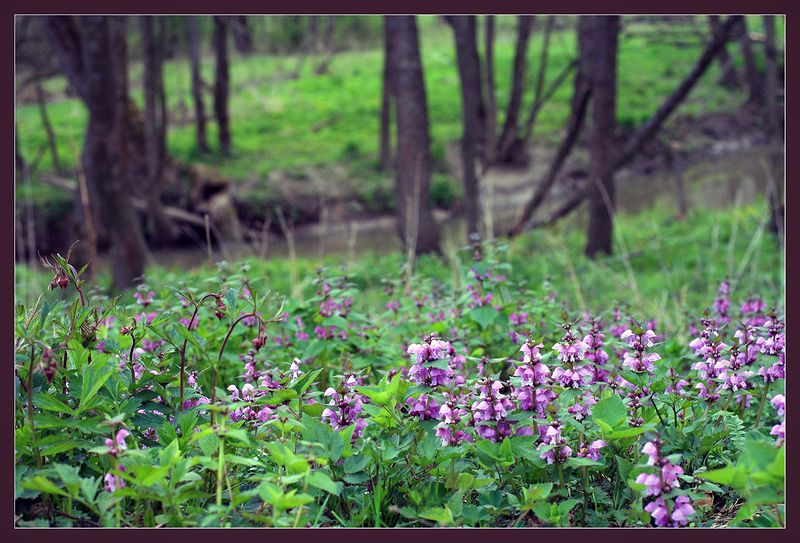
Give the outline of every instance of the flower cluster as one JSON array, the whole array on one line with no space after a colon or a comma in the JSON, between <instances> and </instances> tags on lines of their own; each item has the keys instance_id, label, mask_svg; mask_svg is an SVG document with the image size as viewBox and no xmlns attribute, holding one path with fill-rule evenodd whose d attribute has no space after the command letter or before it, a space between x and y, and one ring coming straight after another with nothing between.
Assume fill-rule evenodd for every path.
<instances>
[{"instance_id":1,"label":"flower cluster","mask_svg":"<svg viewBox=\"0 0 800 543\"><path fill-rule=\"evenodd\" d=\"M450 342L438 339L434 334L423 339L423 343L409 345L407 353L414 355L414 362L408 372L409 377L419 384L432 387L449 384L455 374L451 365L451 361L456 355Z\"/></svg>"},{"instance_id":2,"label":"flower cluster","mask_svg":"<svg viewBox=\"0 0 800 543\"><path fill-rule=\"evenodd\" d=\"M628 367L631 371L639 373L644 372L652 373L655 370L654 363L661 359L660 354L653 352L650 353L646 352L648 348L653 347L656 335L654 331L650 329L644 330L635 325L633 330L627 329L619 338L626 342L630 348L624 355L623 366Z\"/></svg>"},{"instance_id":3,"label":"flower cluster","mask_svg":"<svg viewBox=\"0 0 800 543\"><path fill-rule=\"evenodd\" d=\"M657 472L645 472L638 475L635 482L645 486L644 492L645 496L653 498L644 508L651 516L657 526L683 526L687 524L689 517L695 513L689 497L684 495L678 495L673 498L674 491L680 487L679 476L684 473L683 469L678 465L673 464L666 458L661 455L661 441L656 439L645 444L641 451L648 456L647 464L656 468Z\"/></svg>"},{"instance_id":4,"label":"flower cluster","mask_svg":"<svg viewBox=\"0 0 800 543\"><path fill-rule=\"evenodd\" d=\"M322 420L328 423L333 429L338 431L354 423L355 427L352 436L353 441L362 435L368 421L361 416L366 398L352 389L358 383L354 375L350 374L344 377L338 391L331 386L325 391L324 396L329 399L328 405L322 413Z\"/></svg>"}]
</instances>

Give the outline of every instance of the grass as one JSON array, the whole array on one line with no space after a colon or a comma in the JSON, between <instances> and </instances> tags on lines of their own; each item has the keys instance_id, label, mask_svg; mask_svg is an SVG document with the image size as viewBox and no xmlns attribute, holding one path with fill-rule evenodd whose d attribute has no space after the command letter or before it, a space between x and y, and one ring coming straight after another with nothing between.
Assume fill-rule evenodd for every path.
<instances>
[{"instance_id":1,"label":"grass","mask_svg":"<svg viewBox=\"0 0 800 543\"><path fill-rule=\"evenodd\" d=\"M342 166L368 200L380 188L391 184L386 175L377 172L377 159L383 54L380 48L337 53L326 75L313 75L316 59L308 58L298 79L287 77L299 64L293 56L258 55L244 58L234 55L231 65L231 108L233 155L225 158L215 153L200 157L196 152L194 124L172 122L168 140L169 151L180 160L208 164L234 180L256 180L266 185L270 173L287 172L299 175L312 166L329 173L332 166ZM618 122L623 126L635 126L646 120L689 70L700 52L700 43L683 47L658 38L658 28L645 23L629 22L620 41L619 60ZM432 148L441 182L448 183L444 166L444 145L461 137L460 100L452 31L434 17L420 16L421 41L432 136ZM76 97L48 103L48 112L57 135L62 164L74 165L79 155L86 121L86 109ZM719 70L715 63L678 112L695 115L714 110L733 109L742 103L743 94L727 91L715 83ZM515 40L514 17L498 17L495 63L499 123L508 99ZM165 82L170 112L177 118L193 110L188 61L180 58L166 63ZM564 84L540 114L534 137L541 141L557 141L569 112L571 84ZM17 122L22 155L31 160L46 148L46 138L35 104L17 107ZM548 79L553 80L561 68L574 57L576 46L573 30L554 32L550 48ZM534 76L543 40L541 31L536 30L528 50L529 68L526 104L531 103ZM141 62L130 63L131 94L141 106ZM32 196L35 202L57 197L53 190L35 186ZM213 82L214 61L207 55L202 71L206 82ZM64 78L56 77L46 81L46 88L55 93L65 88ZM47 151L41 156L39 171L52 171L51 157ZM761 18L753 18L751 28L757 29ZM214 142L215 126L210 124L210 141ZM206 110L211 112L211 96L207 95ZM311 127L331 124L315 131Z\"/></svg>"},{"instance_id":2,"label":"grass","mask_svg":"<svg viewBox=\"0 0 800 543\"><path fill-rule=\"evenodd\" d=\"M505 259L510 265L508 276L537 288L547 282L570 309L596 311L624 304L641 317L656 318L665 333L683 337L687 312L697 316L711 302L721 281L728 278L736 298L759 294L770 307L782 308L785 289L782 253L773 235L765 230L766 203L761 201L755 204L722 210L694 209L684 221L674 221L674 210L661 206L647 213L619 216L616 225L615 255L592 261L583 256L584 230L568 220L551 229L530 232L511 242ZM145 276L152 287L214 284L222 274L236 273L241 265L248 265L250 277L261 277L273 292L288 296L293 291L292 279L286 270L295 265L300 284L296 286L306 298L313 295L316 270L321 267L340 270L357 287L361 301L380 306L387 300L383 290L386 281L401 276L405 256L398 252L389 254L364 253L349 262L345 255L313 258L259 260L254 258L223 264L213 270L206 267L193 270L150 268ZM447 292L463 283L461 262L466 262L472 253L463 251L444 258L425 256L417 260L416 272L421 279L433 279ZM39 271L17 266L16 291L19 302L25 302L46 288L49 277ZM109 285L109 277L101 274L100 285Z\"/></svg>"}]
</instances>

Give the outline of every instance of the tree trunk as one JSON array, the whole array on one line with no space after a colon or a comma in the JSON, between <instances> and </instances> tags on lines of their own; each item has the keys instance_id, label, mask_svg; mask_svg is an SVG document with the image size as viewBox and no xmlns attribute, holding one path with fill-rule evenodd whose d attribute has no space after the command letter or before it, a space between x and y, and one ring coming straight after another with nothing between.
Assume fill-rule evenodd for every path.
<instances>
[{"instance_id":1,"label":"tree trunk","mask_svg":"<svg viewBox=\"0 0 800 543\"><path fill-rule=\"evenodd\" d=\"M249 55L253 53L254 49L252 37L246 16L241 15L231 17L231 27L233 35L235 48L241 55Z\"/></svg>"},{"instance_id":2,"label":"tree trunk","mask_svg":"<svg viewBox=\"0 0 800 543\"><path fill-rule=\"evenodd\" d=\"M497 143L497 120L495 90L494 63L494 49L495 21L493 15L486 15L485 24L485 70L483 79L485 87L486 97L484 151L484 164L486 168L494 162Z\"/></svg>"},{"instance_id":3,"label":"tree trunk","mask_svg":"<svg viewBox=\"0 0 800 543\"><path fill-rule=\"evenodd\" d=\"M150 238L158 245L165 245L174 240L177 233L174 225L165 213L161 198L164 184L163 173L166 156L166 132L167 128L166 107L163 78L163 57L165 33L164 17L142 16L140 20L141 24L144 63L143 90L145 101L145 125L146 191L149 208L148 222ZM153 27L158 23L158 31Z\"/></svg>"},{"instance_id":4,"label":"tree trunk","mask_svg":"<svg viewBox=\"0 0 800 543\"><path fill-rule=\"evenodd\" d=\"M197 136L197 145L199 153L208 153L209 149L206 132L206 119L203 92L203 83L201 71L201 52L198 19L196 16L189 16L188 20L189 40L189 52L191 68L192 88L192 92L194 104Z\"/></svg>"},{"instance_id":5,"label":"tree trunk","mask_svg":"<svg viewBox=\"0 0 800 543\"><path fill-rule=\"evenodd\" d=\"M670 115L683 101L705 72L715 57L718 49L728 38L732 30L739 22L742 16L729 16L722 25L720 34L713 39L706 47L698 60L676 90L666 98L655 113L630 136L615 160L614 171L620 169L636 156L638 152L658 131ZM593 183L579 190L545 221L540 224L548 225L565 216L579 205L592 191L596 187Z\"/></svg>"},{"instance_id":6,"label":"tree trunk","mask_svg":"<svg viewBox=\"0 0 800 543\"><path fill-rule=\"evenodd\" d=\"M740 17L740 22L737 31L739 44L744 59L745 69L745 77L748 89L748 97L747 104L752 105L757 105L762 103L762 87L763 83L761 75L758 71L747 26L747 22L746 17Z\"/></svg>"},{"instance_id":7,"label":"tree trunk","mask_svg":"<svg viewBox=\"0 0 800 543\"><path fill-rule=\"evenodd\" d=\"M719 62L721 73L719 83L725 87L731 89L739 88L740 84L739 78L731 57L727 50L727 46L723 45L719 50L717 57ZM720 17L717 15L710 15L709 22L712 33L712 39L720 32L721 26Z\"/></svg>"},{"instance_id":8,"label":"tree trunk","mask_svg":"<svg viewBox=\"0 0 800 543\"><path fill-rule=\"evenodd\" d=\"M116 289L128 288L141 277L144 266L144 244L137 218L130 200L131 189L128 174L128 100L127 61L124 19L120 17L89 16L79 18L63 17L48 17L48 30L66 75L85 102L89 116L81 160L91 198L98 209L102 225L110 240L113 283Z\"/></svg>"},{"instance_id":9,"label":"tree trunk","mask_svg":"<svg viewBox=\"0 0 800 543\"><path fill-rule=\"evenodd\" d=\"M517 136L518 124L524 90L524 84L526 68L526 58L527 48L534 20L534 16L520 15L518 23L518 31L514 61L512 86L510 92L509 101L504 124L499 141L497 159L501 162L507 162L510 158L510 153L513 143Z\"/></svg>"},{"instance_id":10,"label":"tree trunk","mask_svg":"<svg viewBox=\"0 0 800 543\"><path fill-rule=\"evenodd\" d=\"M480 61L477 48L475 16L454 16L446 18L454 30L458 68L461 85L463 132L461 144L461 150L464 199L464 211L467 229L467 240L479 239L483 236L478 175L476 169L476 159L482 155L484 128L484 116Z\"/></svg>"},{"instance_id":11,"label":"tree trunk","mask_svg":"<svg viewBox=\"0 0 800 543\"><path fill-rule=\"evenodd\" d=\"M551 164L547 174L541 182L537 184L537 190L525 206L517 222L509 234L514 237L524 230L536 210L540 207L552 188L564 163L569 156L577 140L583 126L591 93L591 82L588 76L591 32L591 20L587 17L579 17L577 22L578 56L577 62L578 66L574 81L574 88L571 103L571 111L566 134Z\"/></svg>"},{"instance_id":12,"label":"tree trunk","mask_svg":"<svg viewBox=\"0 0 800 543\"><path fill-rule=\"evenodd\" d=\"M591 62L589 73L592 83L592 114L591 173L596 187L590 192L588 237L585 252L591 259L601 252L611 255L613 242L612 236L615 193L614 186L614 138L616 130L616 80L619 16L601 16L592 18Z\"/></svg>"},{"instance_id":13,"label":"tree trunk","mask_svg":"<svg viewBox=\"0 0 800 543\"><path fill-rule=\"evenodd\" d=\"M384 61L382 79L382 97L380 127L380 167L382 171L386 171L390 170L392 163L391 132L391 118L392 100L391 77L391 67L389 61L389 47L388 34L384 31Z\"/></svg>"},{"instance_id":14,"label":"tree trunk","mask_svg":"<svg viewBox=\"0 0 800 543\"><path fill-rule=\"evenodd\" d=\"M228 23L225 16L214 16L214 44L216 59L216 70L214 100L214 107L218 128L218 138L221 154L226 155L230 154L231 144L231 136L229 122L228 100L229 94L229 74L227 32Z\"/></svg>"},{"instance_id":15,"label":"tree trunk","mask_svg":"<svg viewBox=\"0 0 800 543\"><path fill-rule=\"evenodd\" d=\"M765 96L765 112L767 123L768 140L773 148L770 153L771 171L770 180L771 188L769 194L771 217L769 225L771 231L782 237L784 217L783 194L784 179L781 171L783 158L782 148L784 139L780 107L778 103L779 84L778 77L775 20L775 15L764 16L766 65Z\"/></svg>"},{"instance_id":16,"label":"tree trunk","mask_svg":"<svg viewBox=\"0 0 800 543\"><path fill-rule=\"evenodd\" d=\"M385 27L389 41L390 65L392 72L392 87L396 98L397 118L397 141L396 198L399 234L407 250L412 249L417 253L440 252L438 230L430 205L429 191L432 162L430 150L429 124L422 66L420 57L416 21L414 16L386 16Z\"/></svg>"},{"instance_id":17,"label":"tree trunk","mask_svg":"<svg viewBox=\"0 0 800 543\"><path fill-rule=\"evenodd\" d=\"M40 114L41 121L46 133L54 170L58 175L62 175L63 171L60 163L57 146L57 141L51 124L49 119L44 91L42 87L40 78L36 78L34 82L34 87L38 106Z\"/></svg>"}]
</instances>

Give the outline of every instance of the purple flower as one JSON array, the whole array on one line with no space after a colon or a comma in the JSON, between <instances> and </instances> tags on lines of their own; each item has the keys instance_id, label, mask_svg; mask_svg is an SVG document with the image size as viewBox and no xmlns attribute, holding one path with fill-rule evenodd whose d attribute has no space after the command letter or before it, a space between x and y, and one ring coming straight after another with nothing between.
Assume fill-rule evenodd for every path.
<instances>
[{"instance_id":1,"label":"purple flower","mask_svg":"<svg viewBox=\"0 0 800 543\"><path fill-rule=\"evenodd\" d=\"M781 423L773 426L769 434L776 436L777 440L776 441L776 445L778 446L782 445L785 439L785 421L782 421Z\"/></svg>"},{"instance_id":2,"label":"purple flower","mask_svg":"<svg viewBox=\"0 0 800 543\"><path fill-rule=\"evenodd\" d=\"M512 325L519 326L528 323L528 314L524 312L520 312L518 313L512 313L509 315L509 319Z\"/></svg>"},{"instance_id":3,"label":"purple flower","mask_svg":"<svg viewBox=\"0 0 800 543\"><path fill-rule=\"evenodd\" d=\"M117 433L113 440L109 438L105 438L105 444L109 455L116 456L122 451L127 450L126 438L131 434L126 428L121 428Z\"/></svg>"},{"instance_id":4,"label":"purple flower","mask_svg":"<svg viewBox=\"0 0 800 543\"><path fill-rule=\"evenodd\" d=\"M661 479L658 475L651 473L642 473L637 476L635 482L646 486L645 491L645 495L650 496L650 495L655 496L660 495L662 491Z\"/></svg>"},{"instance_id":5,"label":"purple flower","mask_svg":"<svg viewBox=\"0 0 800 543\"><path fill-rule=\"evenodd\" d=\"M608 444L602 440L594 440L587 448L585 444L586 443L582 443L577 454L578 457L588 458L595 461L600 461L601 457L600 450Z\"/></svg>"},{"instance_id":6,"label":"purple flower","mask_svg":"<svg viewBox=\"0 0 800 543\"><path fill-rule=\"evenodd\" d=\"M422 420L430 420L439 419L440 407L434 399L425 394L421 394L418 398L411 397L407 399L406 404L407 405L411 406L408 413L413 416L418 416Z\"/></svg>"},{"instance_id":7,"label":"purple flower","mask_svg":"<svg viewBox=\"0 0 800 543\"><path fill-rule=\"evenodd\" d=\"M112 493L126 486L123 478L121 474L116 474L109 472L104 476L104 486L105 490ZM126 472L126 467L121 465L117 468L119 472Z\"/></svg>"},{"instance_id":8,"label":"purple flower","mask_svg":"<svg viewBox=\"0 0 800 543\"><path fill-rule=\"evenodd\" d=\"M655 465L659 457L659 450L658 445L654 442L647 442L642 449L643 453L648 455L648 465Z\"/></svg>"},{"instance_id":9,"label":"purple flower","mask_svg":"<svg viewBox=\"0 0 800 543\"><path fill-rule=\"evenodd\" d=\"M643 331L637 334L628 328L619 338L626 341L631 348L631 350L625 352L623 366L627 367L634 372L652 372L655 370L654 363L662 358L656 353L646 353L646 349L654 345L653 341L656 336L655 332L650 329Z\"/></svg>"},{"instance_id":10,"label":"purple flower","mask_svg":"<svg viewBox=\"0 0 800 543\"><path fill-rule=\"evenodd\" d=\"M134 292L134 296L137 300L143 307L147 307L152 303L154 295L154 291L149 291L145 297L139 292Z\"/></svg>"},{"instance_id":11,"label":"purple flower","mask_svg":"<svg viewBox=\"0 0 800 543\"><path fill-rule=\"evenodd\" d=\"M771 403L774 408L779 416L784 416L785 412L785 396L782 394L777 394L771 399Z\"/></svg>"},{"instance_id":12,"label":"purple flower","mask_svg":"<svg viewBox=\"0 0 800 543\"><path fill-rule=\"evenodd\" d=\"M695 513L695 511L691 504L691 499L687 496L679 496L675 498L672 514L672 519L677 525L682 526L688 524L688 518Z\"/></svg>"},{"instance_id":13,"label":"purple flower","mask_svg":"<svg viewBox=\"0 0 800 543\"><path fill-rule=\"evenodd\" d=\"M355 423L355 428L352 437L352 441L361 436L367 424L366 419L358 417L362 411L365 398L351 389L357 382L354 376L346 374L338 391L330 386L323 395L329 399L328 406L323 410L321 418L333 428L338 431Z\"/></svg>"},{"instance_id":14,"label":"purple flower","mask_svg":"<svg viewBox=\"0 0 800 543\"><path fill-rule=\"evenodd\" d=\"M448 384L455 375L450 363L455 355L455 351L449 342L437 339L433 334L419 344L413 344L408 347L407 352L414 355L414 362L408 372L409 378L420 384L433 387ZM445 368L432 366L424 364L439 360L448 360Z\"/></svg>"}]
</instances>

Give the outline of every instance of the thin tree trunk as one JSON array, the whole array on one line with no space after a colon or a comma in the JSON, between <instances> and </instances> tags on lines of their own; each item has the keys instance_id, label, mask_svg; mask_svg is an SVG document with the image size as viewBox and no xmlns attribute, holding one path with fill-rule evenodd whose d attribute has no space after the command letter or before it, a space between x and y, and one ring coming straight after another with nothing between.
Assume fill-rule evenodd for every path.
<instances>
[{"instance_id":1,"label":"thin tree trunk","mask_svg":"<svg viewBox=\"0 0 800 543\"><path fill-rule=\"evenodd\" d=\"M144 66L143 89L145 100L145 139L147 200L149 205L149 224L150 236L159 246L173 241L176 236L175 226L165 213L161 198L164 183L163 176L164 163L166 158L166 128L167 124L165 98L163 79L163 49L165 34L164 17L155 19L153 15L140 17L142 35ZM155 23L159 26L156 32Z\"/></svg>"},{"instance_id":2,"label":"thin tree trunk","mask_svg":"<svg viewBox=\"0 0 800 543\"><path fill-rule=\"evenodd\" d=\"M464 211L467 229L467 239L483 238L479 182L476 167L476 160L481 154L482 141L484 133L484 117L480 61L477 45L475 16L454 16L446 18L454 30L458 67L461 85L463 130L461 148L464 201Z\"/></svg>"},{"instance_id":3,"label":"thin tree trunk","mask_svg":"<svg viewBox=\"0 0 800 543\"><path fill-rule=\"evenodd\" d=\"M209 149L206 132L206 117L204 103L202 74L201 69L201 52L198 19L195 15L188 18L189 42L189 52L191 68L192 88L192 92L194 104L197 136L197 145L199 153L208 153Z\"/></svg>"},{"instance_id":4,"label":"thin tree trunk","mask_svg":"<svg viewBox=\"0 0 800 543\"><path fill-rule=\"evenodd\" d=\"M64 174L59 159L56 136L50 122L47 110L46 100L40 79L36 78L34 82L34 87L41 120L43 126L46 134L50 150L54 171L59 175Z\"/></svg>"},{"instance_id":5,"label":"thin tree trunk","mask_svg":"<svg viewBox=\"0 0 800 543\"><path fill-rule=\"evenodd\" d=\"M590 191L589 223L585 253L591 258L601 252L611 255L613 243L613 219L615 199L614 174L614 138L616 130L616 87L617 49L619 26L619 16L592 17L592 60L589 72L592 83L592 117L591 172L595 185L594 190Z\"/></svg>"},{"instance_id":6,"label":"thin tree trunk","mask_svg":"<svg viewBox=\"0 0 800 543\"><path fill-rule=\"evenodd\" d=\"M783 156L782 147L784 137L778 100L779 85L778 78L775 19L774 15L764 16L766 65L765 96L765 112L767 123L768 140L773 148L770 153L771 178L770 203L771 219L769 225L771 231L782 236L783 232L783 217L784 213L783 200L783 178L781 170Z\"/></svg>"},{"instance_id":7,"label":"thin tree trunk","mask_svg":"<svg viewBox=\"0 0 800 543\"><path fill-rule=\"evenodd\" d=\"M226 155L230 154L231 146L231 137L228 105L229 89L229 74L227 32L228 23L225 16L214 16L214 45L216 57L216 68L214 102L214 107L218 128L218 138L221 154Z\"/></svg>"},{"instance_id":8,"label":"thin tree trunk","mask_svg":"<svg viewBox=\"0 0 800 543\"><path fill-rule=\"evenodd\" d=\"M325 57L318 64L314 71L316 75L322 75L327 71L333 59L336 52L335 41L335 26L336 16L326 16L326 26L324 40Z\"/></svg>"},{"instance_id":9,"label":"thin tree trunk","mask_svg":"<svg viewBox=\"0 0 800 543\"><path fill-rule=\"evenodd\" d=\"M388 35L384 31L384 58L382 80L382 97L380 127L380 166L382 171L387 171L392 167L391 128L392 93L391 86L391 67L389 63L389 46Z\"/></svg>"},{"instance_id":10,"label":"thin tree trunk","mask_svg":"<svg viewBox=\"0 0 800 543\"><path fill-rule=\"evenodd\" d=\"M241 55L251 55L254 51L253 41L248 22L247 16L241 15L231 17L231 27L233 35L235 48Z\"/></svg>"},{"instance_id":11,"label":"thin tree trunk","mask_svg":"<svg viewBox=\"0 0 800 543\"><path fill-rule=\"evenodd\" d=\"M524 90L524 84L527 60L526 58L527 48L534 20L534 16L520 15L518 23L518 33L514 61L512 85L504 125L499 140L498 149L496 157L501 162L509 161L512 145L517 136L519 115L521 109Z\"/></svg>"},{"instance_id":12,"label":"thin tree trunk","mask_svg":"<svg viewBox=\"0 0 800 543\"><path fill-rule=\"evenodd\" d=\"M723 45L719 50L717 57L719 62L721 73L719 83L727 88L732 89L739 88L740 84L739 78L731 57L727 50L727 45ZM720 17L717 15L710 15L709 22L712 33L712 38L719 33L721 26Z\"/></svg>"},{"instance_id":13,"label":"thin tree trunk","mask_svg":"<svg viewBox=\"0 0 800 543\"><path fill-rule=\"evenodd\" d=\"M488 167L494 162L497 143L497 120L495 90L494 63L494 48L495 26L494 15L486 15L485 24L485 70L483 79L485 88L486 98L485 121L484 154L484 168Z\"/></svg>"},{"instance_id":14,"label":"thin tree trunk","mask_svg":"<svg viewBox=\"0 0 800 543\"><path fill-rule=\"evenodd\" d=\"M758 71L747 26L747 21L745 17L739 17L740 23L737 30L739 44L743 56L745 68L745 77L748 89L748 95L747 104L754 105L758 105L762 103L763 94L762 89L763 81L761 75Z\"/></svg>"},{"instance_id":15,"label":"thin tree trunk","mask_svg":"<svg viewBox=\"0 0 800 543\"><path fill-rule=\"evenodd\" d=\"M709 43L692 69L680 85L662 104L659 108L627 141L615 162L615 171L621 168L634 158L640 149L655 135L672 112L679 106L702 76L716 55L717 48L727 40L732 29L738 22L741 16L729 16L723 24L719 35ZM568 214L578 206L594 187L590 184L579 190L546 220L534 225L549 225Z\"/></svg>"},{"instance_id":16,"label":"thin tree trunk","mask_svg":"<svg viewBox=\"0 0 800 543\"><path fill-rule=\"evenodd\" d=\"M543 46L540 55L539 63L534 94L534 104L539 103L542 97L542 93L544 86L545 76L547 71L547 67L549 51L549 45L555 21L555 17L551 16L546 18L547 19L543 41Z\"/></svg>"},{"instance_id":17,"label":"thin tree trunk","mask_svg":"<svg viewBox=\"0 0 800 543\"><path fill-rule=\"evenodd\" d=\"M587 74L589 58L590 34L590 19L586 17L579 17L577 25L578 48L577 71L573 82L574 88L571 103L571 112L565 136L543 180L536 184L537 189L533 196L526 204L519 219L508 235L516 236L524 230L535 212L542 204L557 180L559 172L572 150L582 130L591 93L591 82Z\"/></svg>"},{"instance_id":18,"label":"thin tree trunk","mask_svg":"<svg viewBox=\"0 0 800 543\"><path fill-rule=\"evenodd\" d=\"M397 145L396 198L398 217L398 230L405 247L415 253L440 252L438 231L429 202L429 190L432 165L427 107L422 66L420 56L416 21L414 16L386 16L385 27L389 39L390 64L392 71L392 87L396 97L397 117Z\"/></svg>"}]
</instances>

